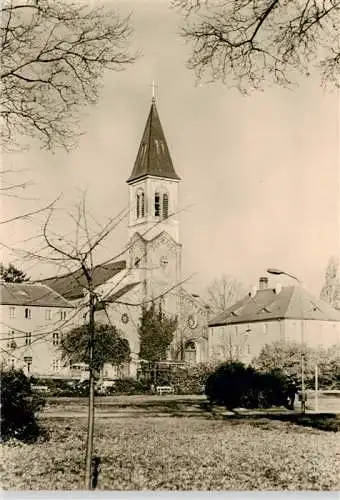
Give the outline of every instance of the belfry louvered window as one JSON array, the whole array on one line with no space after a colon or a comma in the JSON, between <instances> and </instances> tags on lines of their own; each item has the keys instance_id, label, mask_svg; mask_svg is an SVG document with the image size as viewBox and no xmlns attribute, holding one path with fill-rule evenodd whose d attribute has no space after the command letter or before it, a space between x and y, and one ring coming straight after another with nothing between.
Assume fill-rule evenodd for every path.
<instances>
[{"instance_id":1,"label":"belfry louvered window","mask_svg":"<svg viewBox=\"0 0 340 500\"><path fill-rule=\"evenodd\" d=\"M137 194L136 199L136 218L139 219L139 218L143 218L145 214L145 202L144 193L143 191L139 191Z\"/></svg>"},{"instance_id":2,"label":"belfry louvered window","mask_svg":"<svg viewBox=\"0 0 340 500\"><path fill-rule=\"evenodd\" d=\"M163 218L168 218L169 212L169 198L167 193L166 193L164 194L163 195Z\"/></svg>"},{"instance_id":3,"label":"belfry louvered window","mask_svg":"<svg viewBox=\"0 0 340 500\"><path fill-rule=\"evenodd\" d=\"M156 217L160 217L160 195L157 191L155 194L154 212L154 214Z\"/></svg>"}]
</instances>

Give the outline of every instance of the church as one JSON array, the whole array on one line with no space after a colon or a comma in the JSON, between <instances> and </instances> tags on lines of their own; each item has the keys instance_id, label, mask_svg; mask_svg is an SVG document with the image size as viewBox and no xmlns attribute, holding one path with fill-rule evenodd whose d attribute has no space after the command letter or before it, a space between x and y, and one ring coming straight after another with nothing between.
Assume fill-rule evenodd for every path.
<instances>
[{"instance_id":1,"label":"church","mask_svg":"<svg viewBox=\"0 0 340 500\"><path fill-rule=\"evenodd\" d=\"M143 305L160 304L166 316L177 317L178 326L168 353L168 361L186 362L192 364L208 361L208 309L197 296L186 291L182 273L182 247L180 239L180 216L179 189L181 180L174 167L157 109L155 98L153 97L134 165L127 180L127 192L129 199L128 239L125 249L124 259L117 262L111 262L96 266L93 276L96 294L105 302L105 308L95 312L96 322L113 324L129 342L131 351L131 362L124 372L125 376L136 376L139 364L139 340L138 327ZM73 303L81 301L84 296L83 280L80 271L66 275L47 279L42 282ZM104 367L104 377L110 378L116 376L116 369L109 365Z\"/></svg>"}]
</instances>

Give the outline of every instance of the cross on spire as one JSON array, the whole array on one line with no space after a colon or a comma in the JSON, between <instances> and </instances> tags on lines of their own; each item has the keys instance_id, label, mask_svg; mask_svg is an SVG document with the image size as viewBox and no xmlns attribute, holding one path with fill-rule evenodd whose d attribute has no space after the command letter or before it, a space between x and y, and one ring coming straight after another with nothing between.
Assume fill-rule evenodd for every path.
<instances>
[{"instance_id":1,"label":"cross on spire","mask_svg":"<svg viewBox=\"0 0 340 500\"><path fill-rule=\"evenodd\" d=\"M158 88L158 85L156 85L154 80L153 80L151 85L152 91L152 102L155 102L156 101L155 94L155 89Z\"/></svg>"}]
</instances>

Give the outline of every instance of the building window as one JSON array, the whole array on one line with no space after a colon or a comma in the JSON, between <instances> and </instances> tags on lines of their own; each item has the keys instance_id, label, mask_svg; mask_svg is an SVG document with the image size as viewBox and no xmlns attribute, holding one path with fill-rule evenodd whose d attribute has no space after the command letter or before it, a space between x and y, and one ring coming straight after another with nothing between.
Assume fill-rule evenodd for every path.
<instances>
[{"instance_id":1,"label":"building window","mask_svg":"<svg viewBox=\"0 0 340 500\"><path fill-rule=\"evenodd\" d=\"M15 307L10 307L9 310L9 317L15 317Z\"/></svg>"},{"instance_id":2,"label":"building window","mask_svg":"<svg viewBox=\"0 0 340 500\"><path fill-rule=\"evenodd\" d=\"M17 345L15 341L15 331L13 330L11 330L8 335L8 340L7 347L9 347L10 349L14 349L18 346Z\"/></svg>"},{"instance_id":3,"label":"building window","mask_svg":"<svg viewBox=\"0 0 340 500\"><path fill-rule=\"evenodd\" d=\"M60 359L53 359L52 362L52 370L55 371L59 371L60 369Z\"/></svg>"},{"instance_id":4,"label":"building window","mask_svg":"<svg viewBox=\"0 0 340 500\"><path fill-rule=\"evenodd\" d=\"M25 335L25 345L31 345L31 332L27 332Z\"/></svg>"},{"instance_id":5,"label":"building window","mask_svg":"<svg viewBox=\"0 0 340 500\"><path fill-rule=\"evenodd\" d=\"M45 311L45 319L47 320L51 320L51 310L47 309Z\"/></svg>"},{"instance_id":6,"label":"building window","mask_svg":"<svg viewBox=\"0 0 340 500\"><path fill-rule=\"evenodd\" d=\"M155 214L156 217L160 217L160 194L156 192L155 195L155 202L154 206Z\"/></svg>"},{"instance_id":7,"label":"building window","mask_svg":"<svg viewBox=\"0 0 340 500\"><path fill-rule=\"evenodd\" d=\"M58 332L54 332L52 336L52 345L55 346L59 345L59 334Z\"/></svg>"},{"instance_id":8,"label":"building window","mask_svg":"<svg viewBox=\"0 0 340 500\"><path fill-rule=\"evenodd\" d=\"M263 331L264 335L267 335L268 331L268 324L263 324Z\"/></svg>"},{"instance_id":9,"label":"building window","mask_svg":"<svg viewBox=\"0 0 340 500\"><path fill-rule=\"evenodd\" d=\"M66 318L66 311L60 311L60 318L61 320L65 320Z\"/></svg>"},{"instance_id":10,"label":"building window","mask_svg":"<svg viewBox=\"0 0 340 500\"><path fill-rule=\"evenodd\" d=\"M145 203L144 192L142 192L141 195L141 217L143 218L145 215Z\"/></svg>"},{"instance_id":11,"label":"building window","mask_svg":"<svg viewBox=\"0 0 340 500\"><path fill-rule=\"evenodd\" d=\"M246 346L247 350L247 354L251 354L251 348L250 344L247 344Z\"/></svg>"},{"instance_id":12,"label":"building window","mask_svg":"<svg viewBox=\"0 0 340 500\"><path fill-rule=\"evenodd\" d=\"M31 319L31 309L29 308L25 308L25 318L27 319Z\"/></svg>"},{"instance_id":13,"label":"building window","mask_svg":"<svg viewBox=\"0 0 340 500\"><path fill-rule=\"evenodd\" d=\"M169 198L167 193L163 194L163 217L164 219L168 218L169 210L168 212L169 204Z\"/></svg>"},{"instance_id":14,"label":"building window","mask_svg":"<svg viewBox=\"0 0 340 500\"><path fill-rule=\"evenodd\" d=\"M144 193L143 191L139 191L137 194L136 199L136 217L137 219L142 218L145 216L145 198Z\"/></svg>"}]
</instances>

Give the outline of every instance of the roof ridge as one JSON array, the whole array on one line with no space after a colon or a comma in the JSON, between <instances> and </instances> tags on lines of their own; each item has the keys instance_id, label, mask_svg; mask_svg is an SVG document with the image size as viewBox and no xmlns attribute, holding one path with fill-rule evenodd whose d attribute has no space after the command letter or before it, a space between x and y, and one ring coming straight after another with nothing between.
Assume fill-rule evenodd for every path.
<instances>
[{"instance_id":1,"label":"roof ridge","mask_svg":"<svg viewBox=\"0 0 340 500\"><path fill-rule=\"evenodd\" d=\"M38 285L46 288L52 293L60 297L61 299L69 304L70 304L71 307L74 307L72 303L67 299L60 294L60 293L55 290L52 289L52 288L45 284L40 284Z\"/></svg>"},{"instance_id":2,"label":"roof ridge","mask_svg":"<svg viewBox=\"0 0 340 500\"><path fill-rule=\"evenodd\" d=\"M34 281L32 284L40 284L38 283L44 284L43 282L54 279L58 279L68 277L73 275L82 269L80 266L79 268L73 271L64 274L56 275L46 278L42 278L44 279ZM122 260L106 263L101 263L94 266L93 269L94 270L97 268L105 268L105 266L107 266L111 264L115 264L126 263L126 262L123 258Z\"/></svg>"}]
</instances>

